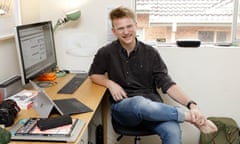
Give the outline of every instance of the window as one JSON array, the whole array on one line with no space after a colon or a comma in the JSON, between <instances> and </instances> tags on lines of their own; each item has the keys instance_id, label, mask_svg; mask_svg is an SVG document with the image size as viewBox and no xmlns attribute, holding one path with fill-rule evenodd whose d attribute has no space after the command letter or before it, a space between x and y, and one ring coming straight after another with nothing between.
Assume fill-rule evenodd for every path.
<instances>
[{"instance_id":1,"label":"window","mask_svg":"<svg viewBox=\"0 0 240 144\"><path fill-rule=\"evenodd\" d=\"M230 41L228 40L227 39L227 32L217 32L216 35L216 42L221 42Z\"/></svg>"},{"instance_id":2,"label":"window","mask_svg":"<svg viewBox=\"0 0 240 144\"><path fill-rule=\"evenodd\" d=\"M212 31L200 31L198 37L202 42L214 42L214 32Z\"/></svg>"},{"instance_id":3,"label":"window","mask_svg":"<svg viewBox=\"0 0 240 144\"><path fill-rule=\"evenodd\" d=\"M136 6L137 20L138 26L141 31L138 35L140 38L146 42L152 43L163 42L172 43L179 39L200 39L204 43L231 42L232 42L232 28L234 9L234 3L237 3L233 0L136 0ZM238 30L240 34L240 16L238 14Z\"/></svg>"}]
</instances>

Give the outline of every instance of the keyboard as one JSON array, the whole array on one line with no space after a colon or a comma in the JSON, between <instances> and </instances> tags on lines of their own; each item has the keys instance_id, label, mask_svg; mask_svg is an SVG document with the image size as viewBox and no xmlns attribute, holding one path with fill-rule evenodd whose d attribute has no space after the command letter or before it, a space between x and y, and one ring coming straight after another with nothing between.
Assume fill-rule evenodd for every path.
<instances>
[{"instance_id":1,"label":"keyboard","mask_svg":"<svg viewBox=\"0 0 240 144\"><path fill-rule=\"evenodd\" d=\"M57 92L60 94L70 94L74 93L77 88L79 88L79 87L84 81L88 76L88 74L86 73L76 73L78 74L74 74L76 75L66 84Z\"/></svg>"}]
</instances>

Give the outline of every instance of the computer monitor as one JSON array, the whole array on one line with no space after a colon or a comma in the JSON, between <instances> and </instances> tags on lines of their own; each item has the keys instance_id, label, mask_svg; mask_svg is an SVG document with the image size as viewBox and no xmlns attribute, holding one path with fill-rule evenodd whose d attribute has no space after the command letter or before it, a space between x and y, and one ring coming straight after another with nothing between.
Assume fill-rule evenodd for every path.
<instances>
[{"instance_id":1,"label":"computer monitor","mask_svg":"<svg viewBox=\"0 0 240 144\"><path fill-rule=\"evenodd\" d=\"M24 85L28 84L30 79L31 80L35 79L39 76L45 73L50 72L51 72L56 68L57 64L55 47L53 30L51 21L46 21L42 22L23 25L20 25L16 27L16 38L18 49L18 50L21 72L22 81Z\"/></svg>"}]
</instances>

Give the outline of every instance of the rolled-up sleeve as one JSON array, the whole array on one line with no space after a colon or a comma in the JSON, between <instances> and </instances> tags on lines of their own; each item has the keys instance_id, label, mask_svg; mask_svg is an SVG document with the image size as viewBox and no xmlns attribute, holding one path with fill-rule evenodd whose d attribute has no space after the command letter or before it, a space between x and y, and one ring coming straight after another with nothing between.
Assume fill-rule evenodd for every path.
<instances>
[{"instance_id":1,"label":"rolled-up sleeve","mask_svg":"<svg viewBox=\"0 0 240 144\"><path fill-rule=\"evenodd\" d=\"M102 49L99 49L94 58L92 63L90 67L89 74L89 75L96 74L104 74L106 72L107 66L108 65L107 62L106 58L107 58L104 54L104 49L100 48Z\"/></svg>"},{"instance_id":2,"label":"rolled-up sleeve","mask_svg":"<svg viewBox=\"0 0 240 144\"><path fill-rule=\"evenodd\" d=\"M168 73L168 71L167 67L162 58L161 58L159 53L156 53L155 57L154 58L153 75L154 75L155 85L158 87L156 88L161 88L163 93L167 93L166 92L171 86L176 84L171 78Z\"/></svg>"}]
</instances>

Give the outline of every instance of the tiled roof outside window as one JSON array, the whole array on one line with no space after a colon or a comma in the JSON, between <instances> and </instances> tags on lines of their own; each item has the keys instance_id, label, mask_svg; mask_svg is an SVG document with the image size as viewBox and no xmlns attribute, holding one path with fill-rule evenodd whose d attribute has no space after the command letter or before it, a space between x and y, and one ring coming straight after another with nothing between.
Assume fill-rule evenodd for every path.
<instances>
[{"instance_id":1,"label":"tiled roof outside window","mask_svg":"<svg viewBox=\"0 0 240 144\"><path fill-rule=\"evenodd\" d=\"M136 0L136 11L139 12L145 12L149 14L149 22L152 23L166 23L176 21L174 22L197 23L216 23L214 22L228 23L232 21L233 5L233 0Z\"/></svg>"}]
</instances>

